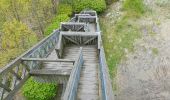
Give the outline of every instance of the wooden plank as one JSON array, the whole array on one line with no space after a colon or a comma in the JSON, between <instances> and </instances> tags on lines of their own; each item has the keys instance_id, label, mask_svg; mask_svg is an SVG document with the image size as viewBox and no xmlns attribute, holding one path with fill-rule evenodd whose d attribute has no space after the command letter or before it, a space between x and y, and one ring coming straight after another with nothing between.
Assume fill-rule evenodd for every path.
<instances>
[{"instance_id":1,"label":"wooden plank","mask_svg":"<svg viewBox=\"0 0 170 100\"><path fill-rule=\"evenodd\" d=\"M6 96L4 100L12 100L13 97L17 92L24 84L30 77L29 73L28 75L25 76L24 79L21 80L15 87L12 91L10 91L8 95L7 94L7 98Z\"/></svg>"},{"instance_id":2,"label":"wooden plank","mask_svg":"<svg viewBox=\"0 0 170 100\"><path fill-rule=\"evenodd\" d=\"M76 41L70 38L71 37L64 36L65 38L78 45L80 44Z\"/></svg>"},{"instance_id":3,"label":"wooden plank","mask_svg":"<svg viewBox=\"0 0 170 100\"><path fill-rule=\"evenodd\" d=\"M61 59L51 60L47 58L22 58L23 61L34 61L47 62L68 62L73 63L76 62L72 59Z\"/></svg>"},{"instance_id":4,"label":"wooden plank","mask_svg":"<svg viewBox=\"0 0 170 100\"><path fill-rule=\"evenodd\" d=\"M65 93L64 94L62 100L75 100L77 92L78 84L79 81L81 68L84 60L83 61L82 48L80 48L80 49L77 60L76 61L72 71L66 87Z\"/></svg>"},{"instance_id":5,"label":"wooden plank","mask_svg":"<svg viewBox=\"0 0 170 100\"><path fill-rule=\"evenodd\" d=\"M36 76L49 75L59 75L60 76L65 75L63 76L67 75L65 76L70 75L71 71L72 70L66 70L64 69L60 70L62 69L58 70L53 70L45 69L41 69L39 70L32 70L29 72L31 76Z\"/></svg>"},{"instance_id":6,"label":"wooden plank","mask_svg":"<svg viewBox=\"0 0 170 100\"><path fill-rule=\"evenodd\" d=\"M61 26L64 25L85 25L85 23L81 23L73 22L61 22Z\"/></svg>"},{"instance_id":7,"label":"wooden plank","mask_svg":"<svg viewBox=\"0 0 170 100\"><path fill-rule=\"evenodd\" d=\"M65 32L61 31L60 34L62 34L64 36L86 36L84 37L91 36L98 36L99 33L97 32Z\"/></svg>"},{"instance_id":8,"label":"wooden plank","mask_svg":"<svg viewBox=\"0 0 170 100\"><path fill-rule=\"evenodd\" d=\"M4 88L6 91L10 92L11 90L9 87L4 84L3 85L0 81L0 87Z\"/></svg>"},{"instance_id":9,"label":"wooden plank","mask_svg":"<svg viewBox=\"0 0 170 100\"><path fill-rule=\"evenodd\" d=\"M95 39L97 37L92 37L92 38L84 42L85 45Z\"/></svg>"},{"instance_id":10,"label":"wooden plank","mask_svg":"<svg viewBox=\"0 0 170 100\"><path fill-rule=\"evenodd\" d=\"M14 72L12 69L11 72L18 80L22 80L22 79L16 72L18 71Z\"/></svg>"}]
</instances>

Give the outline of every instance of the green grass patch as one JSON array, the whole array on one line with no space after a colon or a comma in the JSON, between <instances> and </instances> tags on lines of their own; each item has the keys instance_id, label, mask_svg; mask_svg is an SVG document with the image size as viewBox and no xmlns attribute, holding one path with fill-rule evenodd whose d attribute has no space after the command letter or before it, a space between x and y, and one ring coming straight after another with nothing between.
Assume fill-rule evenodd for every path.
<instances>
[{"instance_id":1,"label":"green grass patch","mask_svg":"<svg viewBox=\"0 0 170 100\"><path fill-rule=\"evenodd\" d=\"M159 52L157 48L152 48L152 51L153 55L158 55Z\"/></svg>"},{"instance_id":2,"label":"green grass patch","mask_svg":"<svg viewBox=\"0 0 170 100\"><path fill-rule=\"evenodd\" d=\"M116 71L117 64L119 64L121 60L124 56L128 49L128 53L129 51L133 51L133 44L135 40L136 39L140 37L139 28L133 23L130 21L134 20L133 18L131 19L127 17L124 17L118 21L116 25L117 26L112 26L108 24L109 22L105 19L103 19L99 22L103 23L101 25L104 35L103 33L103 40L106 56L107 61L109 68L110 74L112 78L115 77L116 73L117 69Z\"/></svg>"},{"instance_id":3,"label":"green grass patch","mask_svg":"<svg viewBox=\"0 0 170 100\"><path fill-rule=\"evenodd\" d=\"M128 16L134 16L132 17L136 16L137 17L142 15L145 11L145 7L143 1L144 0L125 0L123 4L123 9L127 11L128 15L127 13Z\"/></svg>"},{"instance_id":4,"label":"green grass patch","mask_svg":"<svg viewBox=\"0 0 170 100\"><path fill-rule=\"evenodd\" d=\"M103 36L102 37L105 50L107 63L109 68L109 72L112 80L113 80L113 89L116 89L114 78L116 76L117 72L117 66L125 56L128 53L133 51L134 47L134 43L136 39L140 38L140 27L137 23L138 18L142 15L143 15L145 11L144 6L143 0L125 0L123 3L123 10L124 14L122 14L121 18L117 19L115 24L111 23L115 21L115 19L113 19L106 17L100 18L101 28L103 32Z\"/></svg>"}]
</instances>

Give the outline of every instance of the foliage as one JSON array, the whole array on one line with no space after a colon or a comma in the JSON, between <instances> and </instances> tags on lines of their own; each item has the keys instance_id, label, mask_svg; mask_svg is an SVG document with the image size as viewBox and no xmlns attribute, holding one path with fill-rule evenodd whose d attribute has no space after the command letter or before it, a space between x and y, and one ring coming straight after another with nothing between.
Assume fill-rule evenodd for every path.
<instances>
[{"instance_id":1,"label":"foliage","mask_svg":"<svg viewBox=\"0 0 170 100\"><path fill-rule=\"evenodd\" d=\"M109 67L110 74L113 78L115 76L116 72L116 68L117 64L119 64L122 58L125 56L126 52L132 51L133 49L133 44L136 38L140 37L139 29L135 23L131 23L130 20L134 20L134 19L127 17L123 17L117 22L116 26L114 26L108 25L109 22L105 19L101 20L101 22L102 30L103 30L105 34L103 36L104 47L105 49L107 62ZM107 26L107 30L105 29Z\"/></svg>"},{"instance_id":2,"label":"foliage","mask_svg":"<svg viewBox=\"0 0 170 100\"><path fill-rule=\"evenodd\" d=\"M37 42L37 39L35 35L26 25L21 22L18 21L14 19L11 21L5 22L3 26L3 33L1 43L2 41L2 47L3 49L18 48L26 48L33 44Z\"/></svg>"},{"instance_id":3,"label":"foliage","mask_svg":"<svg viewBox=\"0 0 170 100\"><path fill-rule=\"evenodd\" d=\"M4 66L9 62L13 60L20 54L23 52L24 52L25 49L21 48L15 48L11 49L8 49L4 51L1 50L0 53L1 57L0 55L0 68Z\"/></svg>"},{"instance_id":4,"label":"foliage","mask_svg":"<svg viewBox=\"0 0 170 100\"><path fill-rule=\"evenodd\" d=\"M53 31L54 30L58 28L59 28L61 22L63 22L69 20L69 18L67 14L63 14L56 16L53 21L45 30L45 35L48 35L52 33Z\"/></svg>"},{"instance_id":5,"label":"foliage","mask_svg":"<svg viewBox=\"0 0 170 100\"><path fill-rule=\"evenodd\" d=\"M29 100L51 100L55 95L57 88L58 87L54 84L43 83L39 83L33 80L33 78L30 78L23 87L22 90L23 93L25 97Z\"/></svg>"},{"instance_id":6,"label":"foliage","mask_svg":"<svg viewBox=\"0 0 170 100\"><path fill-rule=\"evenodd\" d=\"M71 16L72 14L72 9L71 5L67 4L59 4L58 9L58 14L68 14L66 15Z\"/></svg>"},{"instance_id":7,"label":"foliage","mask_svg":"<svg viewBox=\"0 0 170 100\"><path fill-rule=\"evenodd\" d=\"M7 63L15 58L25 50L37 42L37 38L35 34L35 33L32 32L25 24L21 22L16 20L16 19L11 20L13 21L9 21L5 22L3 26L2 27L2 33L3 33L1 37L1 45L0 56L1 54L0 59L0 66L4 66Z\"/></svg>"},{"instance_id":8,"label":"foliage","mask_svg":"<svg viewBox=\"0 0 170 100\"><path fill-rule=\"evenodd\" d=\"M73 3L73 8L74 12L79 12L85 9L91 9L95 10L100 13L101 12L102 12L106 9L106 5L105 0L74 0Z\"/></svg>"},{"instance_id":9,"label":"foliage","mask_svg":"<svg viewBox=\"0 0 170 100\"><path fill-rule=\"evenodd\" d=\"M139 16L144 13L145 10L144 7L145 9L144 5L143 0L125 0L123 4L123 9L127 10L129 12L127 13L133 16Z\"/></svg>"},{"instance_id":10,"label":"foliage","mask_svg":"<svg viewBox=\"0 0 170 100\"><path fill-rule=\"evenodd\" d=\"M59 28L61 22L64 22L69 20L69 16L71 16L72 12L72 7L68 4L61 3L60 5L59 3L58 10L58 16L57 14L53 20L52 20L51 24L47 26L45 30L45 34L46 36L52 33L53 31L54 30L58 28Z\"/></svg>"}]
</instances>

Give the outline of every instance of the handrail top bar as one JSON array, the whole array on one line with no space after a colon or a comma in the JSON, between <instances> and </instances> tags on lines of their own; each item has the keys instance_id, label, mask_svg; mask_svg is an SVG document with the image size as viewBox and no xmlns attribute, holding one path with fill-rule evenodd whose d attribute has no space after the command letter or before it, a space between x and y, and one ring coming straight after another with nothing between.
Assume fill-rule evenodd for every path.
<instances>
[{"instance_id":1,"label":"handrail top bar","mask_svg":"<svg viewBox=\"0 0 170 100\"><path fill-rule=\"evenodd\" d=\"M61 25L73 25L71 24L76 25L87 25L85 23L81 22L61 22Z\"/></svg>"},{"instance_id":2,"label":"handrail top bar","mask_svg":"<svg viewBox=\"0 0 170 100\"><path fill-rule=\"evenodd\" d=\"M73 62L74 64L75 60L71 59L56 59L56 60L44 58L23 58L20 60L25 61L35 61L48 62Z\"/></svg>"},{"instance_id":3,"label":"handrail top bar","mask_svg":"<svg viewBox=\"0 0 170 100\"><path fill-rule=\"evenodd\" d=\"M79 16L79 18L97 18L97 16Z\"/></svg>"},{"instance_id":4,"label":"handrail top bar","mask_svg":"<svg viewBox=\"0 0 170 100\"><path fill-rule=\"evenodd\" d=\"M62 35L69 36L74 36L72 35L76 36L74 35L81 36L98 36L99 34L99 32L70 32L60 31L61 36Z\"/></svg>"},{"instance_id":5,"label":"handrail top bar","mask_svg":"<svg viewBox=\"0 0 170 100\"><path fill-rule=\"evenodd\" d=\"M66 70L67 69L63 70L60 69L56 70L52 69L54 70L46 69L38 69L40 70L36 69L38 70L35 69L34 70L30 70L30 75L36 76L43 75L54 75L65 76L69 76L71 72L71 68L69 71L68 69Z\"/></svg>"},{"instance_id":6,"label":"handrail top bar","mask_svg":"<svg viewBox=\"0 0 170 100\"><path fill-rule=\"evenodd\" d=\"M75 16L92 16L89 14L75 14Z\"/></svg>"}]
</instances>

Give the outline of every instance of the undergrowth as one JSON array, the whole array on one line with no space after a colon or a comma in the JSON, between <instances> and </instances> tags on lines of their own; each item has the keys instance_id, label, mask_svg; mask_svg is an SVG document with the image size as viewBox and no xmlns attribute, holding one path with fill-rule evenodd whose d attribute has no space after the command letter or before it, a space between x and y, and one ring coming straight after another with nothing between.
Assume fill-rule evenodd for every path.
<instances>
[{"instance_id":1,"label":"undergrowth","mask_svg":"<svg viewBox=\"0 0 170 100\"><path fill-rule=\"evenodd\" d=\"M127 53L132 52L134 47L133 45L136 39L140 37L140 30L139 25L136 24L136 20L141 16L144 14L144 7L143 0L125 0L123 4L123 9L124 9L123 13L124 13L118 20L117 18L115 25L112 24L112 19L107 17L101 17L100 21L102 30L103 32L103 42L105 50L107 62L108 65L111 78L113 81L113 88L116 89L114 78L116 76L117 72L117 66L125 56Z\"/></svg>"}]
</instances>

